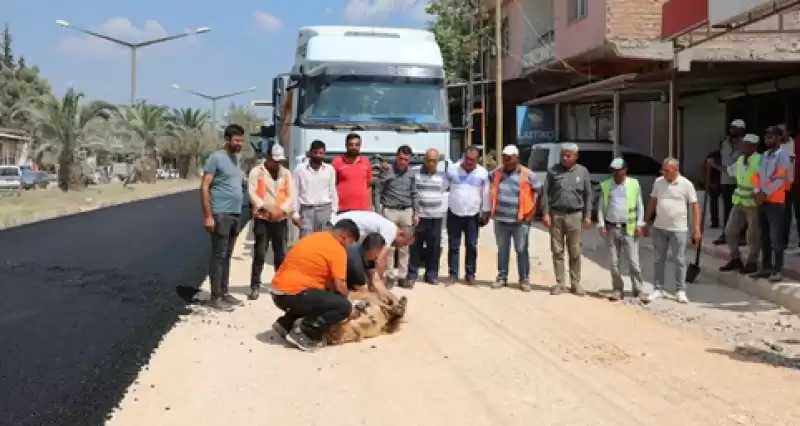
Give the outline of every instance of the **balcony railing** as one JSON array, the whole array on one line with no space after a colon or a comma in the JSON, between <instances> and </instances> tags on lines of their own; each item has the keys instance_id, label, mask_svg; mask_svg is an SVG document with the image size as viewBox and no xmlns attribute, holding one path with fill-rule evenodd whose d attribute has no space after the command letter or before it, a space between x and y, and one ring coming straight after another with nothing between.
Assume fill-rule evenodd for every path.
<instances>
[{"instance_id":1,"label":"balcony railing","mask_svg":"<svg viewBox=\"0 0 800 426\"><path fill-rule=\"evenodd\" d=\"M523 68L527 68L534 67L553 58L554 36L554 30L549 30L549 31L536 35L534 42L525 47L523 55Z\"/></svg>"}]
</instances>

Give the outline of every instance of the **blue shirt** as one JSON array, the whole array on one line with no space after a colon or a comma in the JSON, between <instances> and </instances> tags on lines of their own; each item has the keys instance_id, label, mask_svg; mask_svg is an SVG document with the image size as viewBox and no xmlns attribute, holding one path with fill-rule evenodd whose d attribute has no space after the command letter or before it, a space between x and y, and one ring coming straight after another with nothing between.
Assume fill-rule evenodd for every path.
<instances>
[{"instance_id":1,"label":"blue shirt","mask_svg":"<svg viewBox=\"0 0 800 426\"><path fill-rule=\"evenodd\" d=\"M760 184L760 190L768 196L779 190L783 190L786 183L786 174L790 165L788 154L784 150L779 148L773 152L766 151L761 155L759 167ZM785 172L783 176L777 176L777 170L782 167Z\"/></svg>"},{"instance_id":2,"label":"blue shirt","mask_svg":"<svg viewBox=\"0 0 800 426\"><path fill-rule=\"evenodd\" d=\"M244 198L242 186L243 178L243 173L240 167L239 156L235 154L230 156L226 151L221 150L210 154L205 163L204 168L204 175L210 175L212 178L209 191L212 214L228 213L235 214L241 214Z\"/></svg>"}]
</instances>

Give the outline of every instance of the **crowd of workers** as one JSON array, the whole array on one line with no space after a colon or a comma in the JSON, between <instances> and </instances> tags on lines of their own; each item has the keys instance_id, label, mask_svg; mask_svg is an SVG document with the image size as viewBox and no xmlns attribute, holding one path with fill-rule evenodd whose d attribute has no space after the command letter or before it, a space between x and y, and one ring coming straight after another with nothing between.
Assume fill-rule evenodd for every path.
<instances>
[{"instance_id":1,"label":"crowd of workers","mask_svg":"<svg viewBox=\"0 0 800 426\"><path fill-rule=\"evenodd\" d=\"M253 219L254 244L249 299L258 299L262 286L261 277L268 247L273 248L275 273L269 287L275 305L285 313L272 326L277 333L303 350L315 350L327 329L355 314L347 296L350 290L369 288L390 304L394 300L388 282L410 290L417 282L438 285L443 228L447 233L447 286L457 283L476 284L479 230L492 220L497 249L497 274L491 288L508 287L510 249L516 251L518 289L530 292L529 230L539 204L544 226L549 229L556 284L550 294L585 294L581 284L581 234L592 225L594 191L588 170L578 163L578 145L562 144L561 161L540 177L520 163L517 146L505 146L500 167L490 173L479 163L480 149L467 147L459 162L440 168L440 152L429 148L420 169L409 167L413 152L409 146L400 146L392 163L381 161L378 176L373 176L373 163L361 153L361 137L355 133L345 136L346 152L325 163L326 143L313 141L305 161L289 172L283 148L274 142L267 150L264 160L251 169L243 190L238 155L244 141L244 130L235 124L224 129L225 146L206 160L202 189L204 226L211 235L212 251L209 274L211 290L210 307L227 311L243 303L228 292L230 262L236 237L248 220ZM694 184L680 174L678 160L667 158L645 206L638 181L628 175L624 159L616 157L609 166L613 177L601 183L596 225L611 252L612 301L624 299L621 264L624 259L629 266L633 297L649 303L664 296L666 259L670 251L676 264L676 300L687 304L685 251L688 241L699 242L702 222ZM738 244L732 244L733 259L724 269L740 268L777 281L780 277L783 248L783 208L788 158L768 129L766 154L758 155L750 147L759 137L735 132L740 121L731 124L731 145L743 153L723 171L736 179L726 235L736 235L747 225L750 248L748 263L739 261ZM655 291L643 296L638 241L651 235L655 252ZM299 229L300 240L287 252L286 233L290 223ZM465 247L464 274L459 270L462 239ZM373 206L373 188L381 196L379 212ZM753 267L761 240L762 268ZM569 290L565 274L565 253L569 264Z\"/></svg>"}]
</instances>

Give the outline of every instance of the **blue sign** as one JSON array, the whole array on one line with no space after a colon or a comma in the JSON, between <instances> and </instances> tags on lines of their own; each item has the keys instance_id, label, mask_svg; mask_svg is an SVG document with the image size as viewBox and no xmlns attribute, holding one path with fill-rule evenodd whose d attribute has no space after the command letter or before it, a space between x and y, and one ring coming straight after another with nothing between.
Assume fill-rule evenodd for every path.
<instances>
[{"instance_id":1,"label":"blue sign","mask_svg":"<svg viewBox=\"0 0 800 426\"><path fill-rule=\"evenodd\" d=\"M555 142L556 138L555 125L555 106L551 105L544 105L540 106L517 106L517 145L527 145L539 143Z\"/></svg>"}]
</instances>

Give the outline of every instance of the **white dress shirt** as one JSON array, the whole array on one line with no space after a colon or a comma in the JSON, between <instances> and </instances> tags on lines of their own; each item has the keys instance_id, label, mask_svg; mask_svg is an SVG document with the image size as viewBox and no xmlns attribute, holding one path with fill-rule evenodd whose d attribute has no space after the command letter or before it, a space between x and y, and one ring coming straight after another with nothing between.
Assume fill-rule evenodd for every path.
<instances>
[{"instance_id":1,"label":"white dress shirt","mask_svg":"<svg viewBox=\"0 0 800 426\"><path fill-rule=\"evenodd\" d=\"M467 172L460 165L457 167L451 167L448 169L447 176L450 186L449 209L454 215L463 217L476 215L480 213L489 212L490 208L489 192L490 188L488 173L485 168L479 165L471 172Z\"/></svg>"},{"instance_id":2,"label":"white dress shirt","mask_svg":"<svg viewBox=\"0 0 800 426\"><path fill-rule=\"evenodd\" d=\"M336 177L334 169L330 164L322 163L318 170L313 169L308 161L296 166L293 173L295 190L297 195L294 200L293 216L299 218L300 210L301 206L318 206L327 204L331 204L332 212L335 214L338 210L338 197L336 189Z\"/></svg>"}]
</instances>

